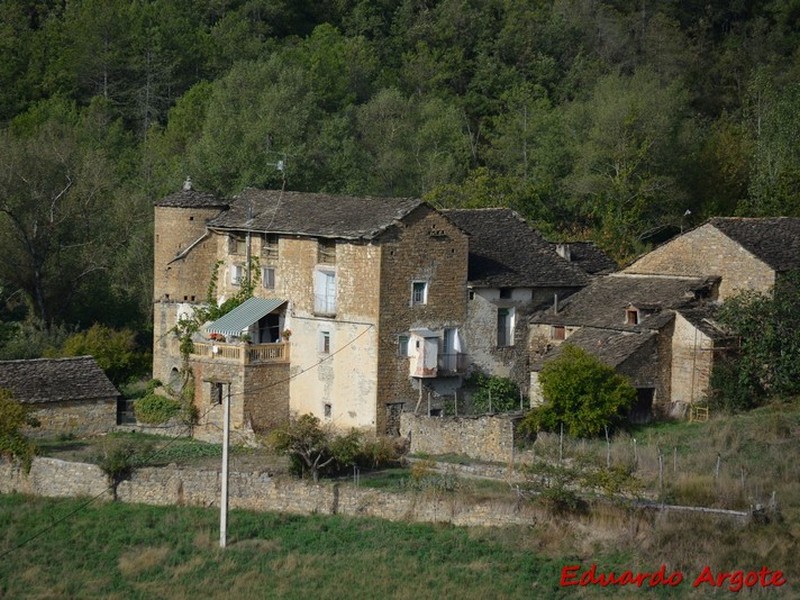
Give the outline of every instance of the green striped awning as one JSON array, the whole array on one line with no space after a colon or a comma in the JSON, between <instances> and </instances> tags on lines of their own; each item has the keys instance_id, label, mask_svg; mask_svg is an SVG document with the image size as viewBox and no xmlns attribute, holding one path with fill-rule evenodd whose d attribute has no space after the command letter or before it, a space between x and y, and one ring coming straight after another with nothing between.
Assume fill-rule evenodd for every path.
<instances>
[{"instance_id":1,"label":"green striped awning","mask_svg":"<svg viewBox=\"0 0 800 600\"><path fill-rule=\"evenodd\" d=\"M279 299L265 299L252 297L248 299L240 305L206 327L207 333L217 333L228 336L239 336L245 328L246 329L259 320L284 304L287 300Z\"/></svg>"}]
</instances>

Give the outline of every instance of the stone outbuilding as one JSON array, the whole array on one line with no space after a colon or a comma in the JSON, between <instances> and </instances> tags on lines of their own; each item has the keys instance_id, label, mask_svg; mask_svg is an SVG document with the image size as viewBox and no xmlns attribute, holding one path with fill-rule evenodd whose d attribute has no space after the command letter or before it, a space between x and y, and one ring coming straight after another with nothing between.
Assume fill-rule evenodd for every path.
<instances>
[{"instance_id":1,"label":"stone outbuilding","mask_svg":"<svg viewBox=\"0 0 800 600\"><path fill-rule=\"evenodd\" d=\"M532 315L530 346L534 358L531 370L531 404L536 405L542 402L538 374L544 364L559 355L559 346L566 342L582 348L628 378L637 390L638 401L631 411L631 420L644 423L654 416L682 416L689 406L706 399L715 348L727 342L728 336L713 320L720 278L714 277L646 276L624 273L618 273L597 279L562 303Z\"/></svg>"},{"instance_id":2,"label":"stone outbuilding","mask_svg":"<svg viewBox=\"0 0 800 600\"><path fill-rule=\"evenodd\" d=\"M106 433L113 430L117 424L117 418L119 393L92 356L69 358L0 361L0 388L9 390L15 399L30 407L31 415L39 421L40 426L30 430L29 434L37 436L73 435L80 437Z\"/></svg>"}]
</instances>

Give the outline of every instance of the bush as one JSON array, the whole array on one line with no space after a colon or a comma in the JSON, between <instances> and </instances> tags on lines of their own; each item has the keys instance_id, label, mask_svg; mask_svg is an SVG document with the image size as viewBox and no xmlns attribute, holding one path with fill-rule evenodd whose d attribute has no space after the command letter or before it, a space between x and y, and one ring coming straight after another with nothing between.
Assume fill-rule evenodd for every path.
<instances>
[{"instance_id":1,"label":"bush","mask_svg":"<svg viewBox=\"0 0 800 600\"><path fill-rule=\"evenodd\" d=\"M487 413L499 413L519 410L520 403L519 388L511 379L503 377L489 377L481 373L477 373L472 376L470 383L478 388L472 399L473 405L477 411Z\"/></svg>"},{"instance_id":2,"label":"bush","mask_svg":"<svg viewBox=\"0 0 800 600\"><path fill-rule=\"evenodd\" d=\"M612 426L622 420L625 412L636 398L636 391L626 379L582 349L566 344L562 349L561 355L544 366L539 377L545 404L533 410L525 417L522 428L533 433L541 429L557 432L562 422L568 434L574 437L586 437L598 435L608 426Z\"/></svg>"},{"instance_id":3,"label":"bush","mask_svg":"<svg viewBox=\"0 0 800 600\"><path fill-rule=\"evenodd\" d=\"M21 460L26 469L30 468L31 461L36 452L36 446L21 433L21 429L27 426L37 426L37 422L29 416L27 407L15 400L8 390L0 389L0 455L11 457Z\"/></svg>"},{"instance_id":4,"label":"bush","mask_svg":"<svg viewBox=\"0 0 800 600\"><path fill-rule=\"evenodd\" d=\"M134 402L134 410L137 421L152 425L156 425L165 423L177 415L181 412L182 405L180 401L157 394L152 391Z\"/></svg>"}]
</instances>

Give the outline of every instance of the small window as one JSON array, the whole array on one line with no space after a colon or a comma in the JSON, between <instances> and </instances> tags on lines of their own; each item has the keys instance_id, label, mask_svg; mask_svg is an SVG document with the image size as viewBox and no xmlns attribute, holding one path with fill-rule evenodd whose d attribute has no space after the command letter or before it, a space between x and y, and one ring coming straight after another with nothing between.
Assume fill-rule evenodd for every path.
<instances>
[{"instance_id":1,"label":"small window","mask_svg":"<svg viewBox=\"0 0 800 600\"><path fill-rule=\"evenodd\" d=\"M263 234L262 239L261 256L275 262L279 255L279 249L278 234Z\"/></svg>"},{"instance_id":2,"label":"small window","mask_svg":"<svg viewBox=\"0 0 800 600\"><path fill-rule=\"evenodd\" d=\"M506 347L514 345L514 308L498 308L497 315L497 347Z\"/></svg>"},{"instance_id":3,"label":"small window","mask_svg":"<svg viewBox=\"0 0 800 600\"><path fill-rule=\"evenodd\" d=\"M224 396L224 384L221 382L210 382L210 400L211 404L222 404Z\"/></svg>"},{"instance_id":4,"label":"small window","mask_svg":"<svg viewBox=\"0 0 800 600\"><path fill-rule=\"evenodd\" d=\"M323 408L324 417L327 418L331 418L332 414L332 405L329 403L324 403Z\"/></svg>"},{"instance_id":5,"label":"small window","mask_svg":"<svg viewBox=\"0 0 800 600\"><path fill-rule=\"evenodd\" d=\"M319 338L319 352L323 354L330 354L331 346L331 337L329 331L320 331Z\"/></svg>"},{"instance_id":6,"label":"small window","mask_svg":"<svg viewBox=\"0 0 800 600\"><path fill-rule=\"evenodd\" d=\"M631 325L637 325L639 322L639 311L636 309L626 309L626 324Z\"/></svg>"},{"instance_id":7,"label":"small window","mask_svg":"<svg viewBox=\"0 0 800 600\"><path fill-rule=\"evenodd\" d=\"M229 254L238 255L244 255L246 252L246 237L239 235L230 235L228 239L229 247Z\"/></svg>"},{"instance_id":8,"label":"small window","mask_svg":"<svg viewBox=\"0 0 800 600\"><path fill-rule=\"evenodd\" d=\"M427 304L428 283L424 281L414 281L412 284L412 294L411 305L423 305Z\"/></svg>"},{"instance_id":9,"label":"small window","mask_svg":"<svg viewBox=\"0 0 800 600\"><path fill-rule=\"evenodd\" d=\"M231 285L236 286L240 286L244 279L244 274L245 270L243 265L231 265L230 278Z\"/></svg>"},{"instance_id":10,"label":"small window","mask_svg":"<svg viewBox=\"0 0 800 600\"><path fill-rule=\"evenodd\" d=\"M565 340L566 336L566 331L564 326L553 326L551 329L551 340L561 341Z\"/></svg>"},{"instance_id":11,"label":"small window","mask_svg":"<svg viewBox=\"0 0 800 600\"><path fill-rule=\"evenodd\" d=\"M504 287L505 288L500 288L499 293L500 300L501 299L511 299L512 297L512 288Z\"/></svg>"},{"instance_id":12,"label":"small window","mask_svg":"<svg viewBox=\"0 0 800 600\"><path fill-rule=\"evenodd\" d=\"M402 357L408 357L409 341L409 336L405 335L398 335L398 355Z\"/></svg>"},{"instance_id":13,"label":"small window","mask_svg":"<svg viewBox=\"0 0 800 600\"><path fill-rule=\"evenodd\" d=\"M468 299L470 300L474 300L475 294L474 290L470 289L468 292Z\"/></svg>"},{"instance_id":14,"label":"small window","mask_svg":"<svg viewBox=\"0 0 800 600\"><path fill-rule=\"evenodd\" d=\"M336 264L336 244L335 240L318 239L318 263L331 265Z\"/></svg>"},{"instance_id":15,"label":"small window","mask_svg":"<svg viewBox=\"0 0 800 600\"><path fill-rule=\"evenodd\" d=\"M264 289L275 289L275 267L263 267L262 272L262 281Z\"/></svg>"}]
</instances>

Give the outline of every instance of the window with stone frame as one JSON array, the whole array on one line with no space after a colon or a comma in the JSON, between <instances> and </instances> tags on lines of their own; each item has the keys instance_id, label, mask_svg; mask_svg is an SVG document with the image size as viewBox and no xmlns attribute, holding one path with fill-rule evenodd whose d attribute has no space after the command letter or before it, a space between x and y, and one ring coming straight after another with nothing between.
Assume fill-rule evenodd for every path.
<instances>
[{"instance_id":1,"label":"window with stone frame","mask_svg":"<svg viewBox=\"0 0 800 600\"><path fill-rule=\"evenodd\" d=\"M266 266L262 268L262 284L264 289L275 289L276 283L275 285L276 268L273 266Z\"/></svg>"},{"instance_id":2,"label":"window with stone frame","mask_svg":"<svg viewBox=\"0 0 800 600\"><path fill-rule=\"evenodd\" d=\"M232 255L246 255L246 238L244 235L234 234L230 234L228 237L228 253Z\"/></svg>"},{"instance_id":3,"label":"window with stone frame","mask_svg":"<svg viewBox=\"0 0 800 600\"><path fill-rule=\"evenodd\" d=\"M551 326L551 339L557 341L562 341L566 339L566 330L564 326Z\"/></svg>"},{"instance_id":4,"label":"window with stone frame","mask_svg":"<svg viewBox=\"0 0 800 600\"><path fill-rule=\"evenodd\" d=\"M243 283L245 275L245 266L241 264L231 265L230 272L230 284L233 286L239 286Z\"/></svg>"},{"instance_id":5,"label":"window with stone frame","mask_svg":"<svg viewBox=\"0 0 800 600\"><path fill-rule=\"evenodd\" d=\"M427 304L428 290L428 281L412 281L411 300L411 305L414 306Z\"/></svg>"},{"instance_id":6,"label":"window with stone frame","mask_svg":"<svg viewBox=\"0 0 800 600\"><path fill-rule=\"evenodd\" d=\"M639 317L640 317L638 309L634 308L627 308L626 311L625 323L629 325L635 325L639 324Z\"/></svg>"},{"instance_id":7,"label":"window with stone frame","mask_svg":"<svg viewBox=\"0 0 800 600\"><path fill-rule=\"evenodd\" d=\"M514 345L514 308L497 308L497 347L509 347Z\"/></svg>"}]
</instances>

